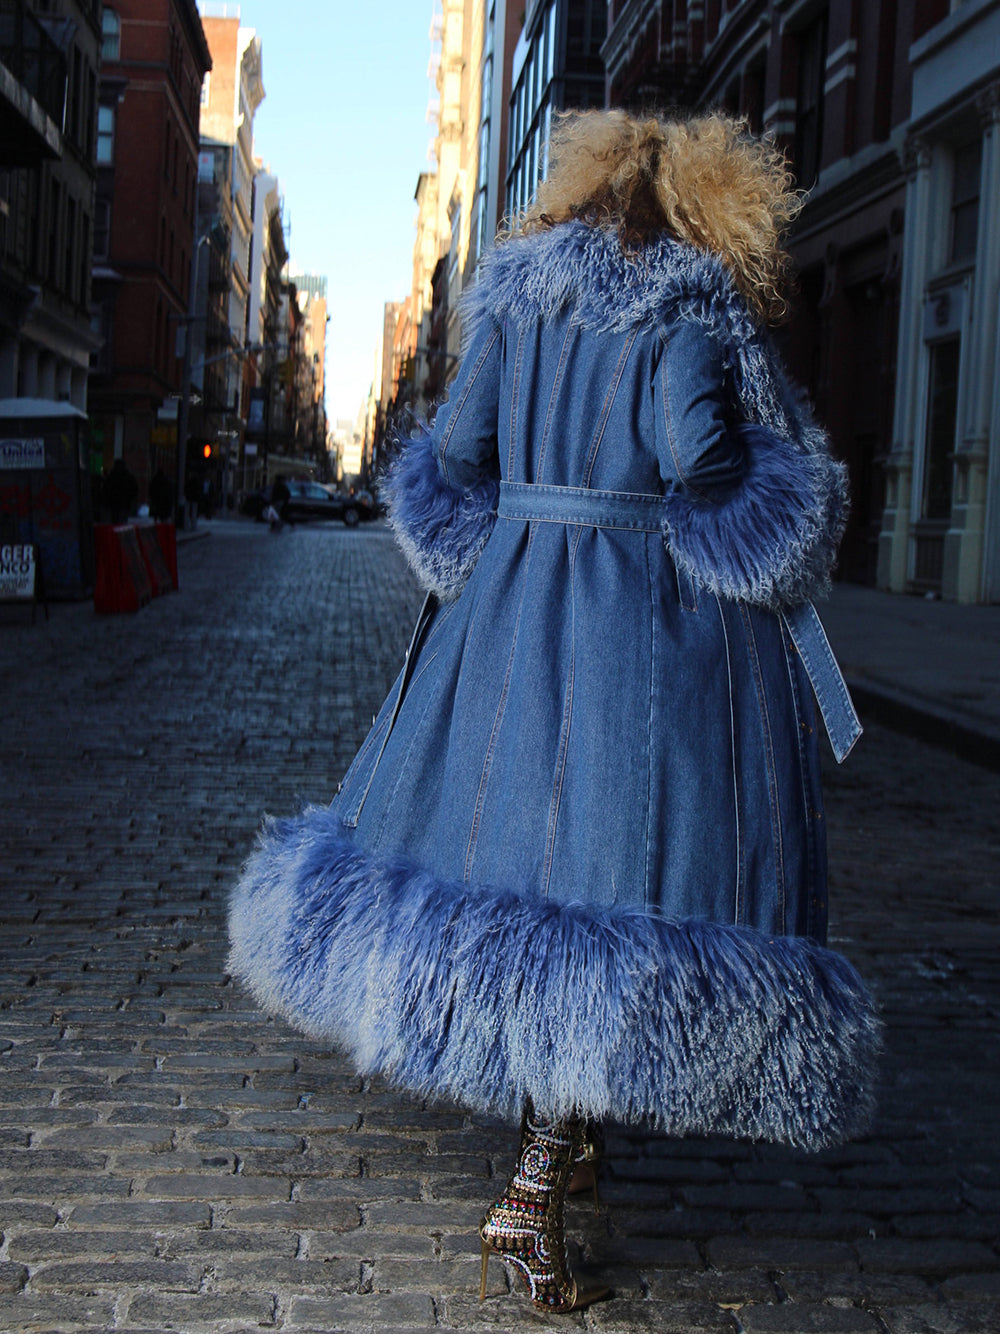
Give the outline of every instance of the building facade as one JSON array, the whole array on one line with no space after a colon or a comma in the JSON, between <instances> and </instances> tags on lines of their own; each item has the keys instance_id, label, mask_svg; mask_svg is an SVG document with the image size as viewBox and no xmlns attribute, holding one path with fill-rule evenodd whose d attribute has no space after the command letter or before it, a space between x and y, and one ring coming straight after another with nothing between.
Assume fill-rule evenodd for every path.
<instances>
[{"instance_id":1,"label":"building facade","mask_svg":"<svg viewBox=\"0 0 1000 1334\"><path fill-rule=\"evenodd\" d=\"M508 148L509 109L514 55L521 29L522 7L511 0L488 0L485 6L480 78L480 106L478 136L476 193L472 223L472 239L466 276L467 281L483 253L491 246L504 218L506 206L506 168Z\"/></svg>"},{"instance_id":2,"label":"building facade","mask_svg":"<svg viewBox=\"0 0 1000 1334\"><path fill-rule=\"evenodd\" d=\"M253 121L265 95L262 65L262 44L255 30L241 24L239 5L226 0L203 0L200 6L203 26L212 58L212 69L201 90L201 147L208 152L222 145L228 150L231 215L228 318L232 346L240 353L227 361L227 399L235 404L239 422L231 427L241 436L234 465L241 489L260 484L263 459L257 440L251 440L249 454L245 446L246 432L259 427L263 370L257 358L247 353L247 345L254 342L250 321L251 287L251 246L254 221L254 180L257 173L253 153Z\"/></svg>"},{"instance_id":3,"label":"building facade","mask_svg":"<svg viewBox=\"0 0 1000 1334\"><path fill-rule=\"evenodd\" d=\"M237 469L243 422L239 414L239 371L242 355L242 340L234 337L229 324L232 277L232 246L231 147L202 141L199 149L197 227L191 308L189 314L191 357L189 368L189 410L186 427L188 440L187 467L197 480L196 490L204 496L206 482L220 504L230 508L238 488Z\"/></svg>"},{"instance_id":4,"label":"building facade","mask_svg":"<svg viewBox=\"0 0 1000 1334\"><path fill-rule=\"evenodd\" d=\"M995 374L988 326L996 323L996 245L990 220L1000 212L992 156L991 106L999 47L996 0L780 0L611 0L605 52L608 103L636 109L677 105L723 107L776 138L789 154L799 185L810 194L790 241L799 276L794 319L780 337L792 371L808 390L851 476L852 515L841 553L840 575L849 580L967 600L995 596L987 574L989 483L986 403ZM950 313L930 336L929 309ZM975 324L966 338L957 329L962 318Z\"/></svg>"},{"instance_id":5,"label":"building facade","mask_svg":"<svg viewBox=\"0 0 1000 1334\"><path fill-rule=\"evenodd\" d=\"M193 0L115 0L103 10L103 55L99 96L97 143L98 176L93 300L104 347L96 354L91 382L91 420L102 444L105 466L121 456L138 481L142 499L151 476L159 467L169 478L178 478L177 427L194 260L198 182L200 93L211 59Z\"/></svg>"},{"instance_id":6,"label":"building facade","mask_svg":"<svg viewBox=\"0 0 1000 1334\"><path fill-rule=\"evenodd\" d=\"M56 0L43 6L24 0L10 0L4 7L0 47L0 399L35 398L68 401L83 412L87 409L90 356L101 344L90 327L91 272L94 237L97 136L97 96L101 41L99 0Z\"/></svg>"},{"instance_id":7,"label":"building facade","mask_svg":"<svg viewBox=\"0 0 1000 1334\"><path fill-rule=\"evenodd\" d=\"M327 425L325 405L325 371L327 308L327 280L325 276L312 274L296 274L291 277L301 318L301 333L294 375L296 388L294 437L296 452L300 457L313 460L319 475L326 478L332 471L327 455Z\"/></svg>"},{"instance_id":8,"label":"building facade","mask_svg":"<svg viewBox=\"0 0 1000 1334\"><path fill-rule=\"evenodd\" d=\"M553 116L561 109L599 107L605 105L605 70L602 48L607 30L608 0L528 0L523 27L513 55L505 180L505 212L512 218L522 211L533 197L538 181L546 175Z\"/></svg>"},{"instance_id":9,"label":"building facade","mask_svg":"<svg viewBox=\"0 0 1000 1334\"><path fill-rule=\"evenodd\" d=\"M902 158L906 174L905 231L900 291L897 387L891 449L885 464L887 493L879 540L878 584L891 590L930 590L958 602L1000 601L1000 115L1000 4L993 0L965 0L920 35L911 48L912 100Z\"/></svg>"}]
</instances>

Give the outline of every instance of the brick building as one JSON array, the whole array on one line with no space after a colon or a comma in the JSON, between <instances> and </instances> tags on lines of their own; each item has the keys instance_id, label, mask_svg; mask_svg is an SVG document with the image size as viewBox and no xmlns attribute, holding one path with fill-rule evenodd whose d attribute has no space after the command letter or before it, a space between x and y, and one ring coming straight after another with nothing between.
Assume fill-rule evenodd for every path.
<instances>
[{"instance_id":1,"label":"brick building","mask_svg":"<svg viewBox=\"0 0 1000 1334\"><path fill-rule=\"evenodd\" d=\"M24 0L10 0L4 4L0 32L0 398L37 398L68 401L86 411L90 353L100 344L90 328L91 258L94 229L95 133L101 33L99 0L55 0L43 6Z\"/></svg>"},{"instance_id":2,"label":"brick building","mask_svg":"<svg viewBox=\"0 0 1000 1334\"><path fill-rule=\"evenodd\" d=\"M608 103L630 107L722 105L778 139L790 153L800 185L811 192L790 243L799 272L798 310L782 341L792 370L809 391L851 473L853 512L841 557L841 575L847 579L968 599L986 594L970 525L983 537L989 428L984 385L993 381L997 292L995 225L976 226L1000 211L995 160L998 12L996 0L872 0L864 5L839 0L610 0L605 56ZM978 298L952 304L938 339L916 333L925 303L956 284ZM965 353L963 386L980 385L975 427L957 419L960 340ZM979 333L964 339L955 321L972 319ZM964 494L972 495L971 510L961 509Z\"/></svg>"},{"instance_id":3,"label":"brick building","mask_svg":"<svg viewBox=\"0 0 1000 1334\"><path fill-rule=\"evenodd\" d=\"M171 478L177 477L176 419L182 379L182 342L187 326L195 236L201 86L212 61L193 0L111 0L103 10L103 56L99 97L97 152L98 172L95 241L94 301L105 346L95 360L91 389L91 420L103 439L104 461L122 456L139 482L141 498L153 472L159 467Z\"/></svg>"},{"instance_id":4,"label":"brick building","mask_svg":"<svg viewBox=\"0 0 1000 1334\"><path fill-rule=\"evenodd\" d=\"M76 597L87 594L93 579L92 511L86 411L90 354L100 343L90 328L91 250L93 238L97 77L101 37L99 4L94 0L6 0L0 8L0 435L4 441L0 480L0 542L34 545L47 596Z\"/></svg>"}]
</instances>

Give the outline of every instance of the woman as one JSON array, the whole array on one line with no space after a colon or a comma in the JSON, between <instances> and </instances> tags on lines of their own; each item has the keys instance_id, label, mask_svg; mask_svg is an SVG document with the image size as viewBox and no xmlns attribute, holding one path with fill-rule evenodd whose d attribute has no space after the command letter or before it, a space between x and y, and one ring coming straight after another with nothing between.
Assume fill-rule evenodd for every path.
<instances>
[{"instance_id":1,"label":"woman","mask_svg":"<svg viewBox=\"0 0 1000 1334\"><path fill-rule=\"evenodd\" d=\"M603 1294L579 1289L567 1268L561 1216L570 1174L594 1148L586 1119L647 1120L675 1134L725 1133L816 1148L854 1135L869 1118L877 1025L866 990L847 962L824 948L827 881L812 690L841 759L860 730L809 598L825 590L845 515L844 473L782 371L764 329L782 313L780 232L799 207L780 155L718 115L683 122L639 121L615 110L566 118L554 138L552 171L518 230L487 257L463 313L468 347L434 428L406 444L389 485L392 524L429 594L400 676L331 807L270 823L232 901L233 966L267 1008L348 1050L359 1067L419 1093L513 1116L526 1106L518 1163L503 1195L482 1221L483 1271L491 1249L518 1267L539 1307L568 1312Z\"/></svg>"}]
</instances>

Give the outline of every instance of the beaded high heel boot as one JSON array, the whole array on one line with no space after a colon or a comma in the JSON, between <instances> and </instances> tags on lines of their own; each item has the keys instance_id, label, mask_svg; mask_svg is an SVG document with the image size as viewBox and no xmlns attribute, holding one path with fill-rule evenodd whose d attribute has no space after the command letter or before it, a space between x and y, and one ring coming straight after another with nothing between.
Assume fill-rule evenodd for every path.
<instances>
[{"instance_id":1,"label":"beaded high heel boot","mask_svg":"<svg viewBox=\"0 0 1000 1334\"><path fill-rule=\"evenodd\" d=\"M607 1287L580 1288L570 1273L565 1252L563 1209L567 1186L582 1144L582 1124L576 1120L547 1123L534 1117L529 1110L523 1119L521 1143L516 1167L500 1199L488 1211L481 1224L482 1262L480 1300L485 1298L488 1259L491 1249L520 1272L534 1305L545 1312L564 1313L585 1307L608 1294Z\"/></svg>"}]
</instances>

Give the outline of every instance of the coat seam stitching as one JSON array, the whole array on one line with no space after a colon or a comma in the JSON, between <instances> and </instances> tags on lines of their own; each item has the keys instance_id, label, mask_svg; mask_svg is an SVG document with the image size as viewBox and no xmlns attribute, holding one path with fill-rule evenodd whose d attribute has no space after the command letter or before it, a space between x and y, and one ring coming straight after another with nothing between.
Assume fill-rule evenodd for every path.
<instances>
[{"instance_id":1,"label":"coat seam stitching","mask_svg":"<svg viewBox=\"0 0 1000 1334\"><path fill-rule=\"evenodd\" d=\"M773 741L755 634L748 607L744 604L738 604L744 624L751 661L751 670L759 706L763 734L769 798L769 815L774 843L776 884L781 921L785 920L785 885L782 837L781 833L779 799L773 749Z\"/></svg>"},{"instance_id":2,"label":"coat seam stitching","mask_svg":"<svg viewBox=\"0 0 1000 1334\"><path fill-rule=\"evenodd\" d=\"M528 543L524 559L524 575L520 600L512 636L510 652L495 716L483 764L466 854L463 879L468 883L474 860L479 830L494 753L505 713L525 596L527 589L527 577L535 530L529 529Z\"/></svg>"},{"instance_id":3,"label":"coat seam stitching","mask_svg":"<svg viewBox=\"0 0 1000 1334\"><path fill-rule=\"evenodd\" d=\"M565 365L568 355L568 346L573 327L572 322L567 328L564 338L550 394L535 473L536 484L541 481L550 430L554 414L554 405L556 396L561 384Z\"/></svg>"},{"instance_id":4,"label":"coat seam stitching","mask_svg":"<svg viewBox=\"0 0 1000 1334\"><path fill-rule=\"evenodd\" d=\"M730 739L733 788L733 803L736 828L736 856L735 860L736 882L733 921L738 924L745 877L743 865L742 827L740 808L733 681L733 669L731 647L723 605L718 595L713 595L718 610L724 638L729 689Z\"/></svg>"},{"instance_id":5,"label":"coat seam stitching","mask_svg":"<svg viewBox=\"0 0 1000 1334\"><path fill-rule=\"evenodd\" d=\"M544 859L541 890L543 898L547 898L554 856L557 827L569 745L573 700L575 692L575 668L576 646L575 621L576 606L575 589L575 566L582 530L575 531L570 562L571 641L570 659L559 746L556 765L556 776L550 801L549 822Z\"/></svg>"},{"instance_id":6,"label":"coat seam stitching","mask_svg":"<svg viewBox=\"0 0 1000 1334\"><path fill-rule=\"evenodd\" d=\"M638 336L639 329L635 328L628 335L622 349L609 387L606 394L596 434L591 444L584 474L584 485L589 488L590 482L596 462L597 456L610 415L612 406L630 353Z\"/></svg>"},{"instance_id":7,"label":"coat seam stitching","mask_svg":"<svg viewBox=\"0 0 1000 1334\"><path fill-rule=\"evenodd\" d=\"M481 352L474 366L459 398L455 405L441 438L438 450L438 460L443 479L447 485L451 485L446 458L447 450L456 425L489 354L500 334L499 328L494 328L486 345Z\"/></svg>"}]
</instances>

